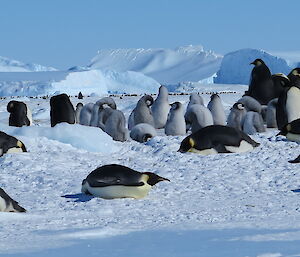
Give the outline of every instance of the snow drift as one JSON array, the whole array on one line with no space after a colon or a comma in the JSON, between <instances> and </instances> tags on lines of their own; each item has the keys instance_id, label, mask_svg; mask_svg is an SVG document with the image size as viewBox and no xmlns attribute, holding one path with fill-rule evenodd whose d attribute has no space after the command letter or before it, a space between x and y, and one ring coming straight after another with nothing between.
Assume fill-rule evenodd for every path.
<instances>
[{"instance_id":1,"label":"snow drift","mask_svg":"<svg viewBox=\"0 0 300 257\"><path fill-rule=\"evenodd\" d=\"M153 78L163 84L172 84L184 81L198 81L210 78L216 73L220 66L222 56L218 55L211 51L204 51L203 46L191 46L180 47L173 50L160 48L156 49L118 49L100 50L96 56L91 61L89 65L90 68L110 69L120 71L126 71L128 70L140 72Z\"/></svg>"},{"instance_id":2,"label":"snow drift","mask_svg":"<svg viewBox=\"0 0 300 257\"><path fill-rule=\"evenodd\" d=\"M259 58L263 60L269 68L272 74L277 73L282 73L287 74L290 72L291 68L284 59L274 56L262 50L252 49L242 49L237 51L226 54L223 59L219 70L216 77L214 79L214 83L225 84L249 84L250 76L251 72L253 68L253 65L248 65L256 59Z\"/></svg>"}]
</instances>

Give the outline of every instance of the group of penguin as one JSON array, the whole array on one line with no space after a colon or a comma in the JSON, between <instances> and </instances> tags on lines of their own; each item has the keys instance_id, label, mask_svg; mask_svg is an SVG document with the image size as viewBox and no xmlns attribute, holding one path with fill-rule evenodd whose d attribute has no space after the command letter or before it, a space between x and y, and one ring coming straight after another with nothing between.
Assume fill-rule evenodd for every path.
<instances>
[{"instance_id":1,"label":"group of penguin","mask_svg":"<svg viewBox=\"0 0 300 257\"><path fill-rule=\"evenodd\" d=\"M132 139L142 143L157 135L157 129L164 129L165 135L186 135L190 129L192 133L184 138L181 143L178 152L184 153L189 152L199 153L203 155L222 153L239 153L249 151L260 145L248 136L257 132L265 132L265 122L267 127L274 128L278 127L281 135L285 135L288 139L300 142L300 68L293 69L289 75L279 74L271 75L268 68L261 59L257 59L252 63L254 67L252 71L250 85L244 96L233 105L227 119L221 99L218 94L213 94L206 108L201 96L195 92L191 94L186 110L181 102L168 103L168 89L162 85L159 89L159 94L155 100L149 95L142 96L131 113L126 128L126 118L122 111L118 110L115 101L109 97L105 97L94 103L84 104L80 103L74 108L67 94L62 94L51 97L50 102L50 111L51 127L64 121L71 124L77 123L87 126L98 127L111 136L114 140L123 142L128 140L129 132ZM89 194L106 199L123 198L142 198L147 195L152 186L162 181L171 181L151 172L140 172L121 165L112 164L100 167L91 172L82 183L82 193ZM7 104L7 109L10 113L9 126L32 126L31 112L25 103L12 101ZM5 153L26 151L25 145L17 139L2 132L0 136L0 156ZM8 211L23 212L26 210L20 206L0 188L0 211ZM299 157L291 162L300 162Z\"/></svg>"}]
</instances>

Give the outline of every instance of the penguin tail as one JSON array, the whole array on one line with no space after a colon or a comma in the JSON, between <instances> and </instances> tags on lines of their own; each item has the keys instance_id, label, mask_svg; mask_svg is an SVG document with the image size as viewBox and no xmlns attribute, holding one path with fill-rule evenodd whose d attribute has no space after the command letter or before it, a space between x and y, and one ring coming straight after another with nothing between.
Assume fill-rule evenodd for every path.
<instances>
[{"instance_id":1,"label":"penguin tail","mask_svg":"<svg viewBox=\"0 0 300 257\"><path fill-rule=\"evenodd\" d=\"M300 155L299 155L296 159L292 160L287 161L290 163L300 163Z\"/></svg>"},{"instance_id":2,"label":"penguin tail","mask_svg":"<svg viewBox=\"0 0 300 257\"><path fill-rule=\"evenodd\" d=\"M13 201L12 204L15 211L16 212L26 212L26 209L22 207L17 203L19 202Z\"/></svg>"}]
</instances>

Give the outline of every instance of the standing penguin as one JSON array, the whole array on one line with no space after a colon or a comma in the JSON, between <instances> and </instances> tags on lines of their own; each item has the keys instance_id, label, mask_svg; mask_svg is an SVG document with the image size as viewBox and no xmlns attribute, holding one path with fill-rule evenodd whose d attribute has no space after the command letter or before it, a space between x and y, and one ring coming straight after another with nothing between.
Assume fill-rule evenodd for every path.
<instances>
[{"instance_id":1,"label":"standing penguin","mask_svg":"<svg viewBox=\"0 0 300 257\"><path fill-rule=\"evenodd\" d=\"M247 112L245 109L243 104L241 103L235 103L231 109L227 119L227 126L232 127L237 129L242 130L242 124L244 120L244 118Z\"/></svg>"},{"instance_id":2,"label":"standing penguin","mask_svg":"<svg viewBox=\"0 0 300 257\"><path fill-rule=\"evenodd\" d=\"M187 108L187 109L194 104L199 104L204 106L204 101L202 97L197 93L195 93L195 92L191 94L189 98L189 102Z\"/></svg>"},{"instance_id":3,"label":"standing penguin","mask_svg":"<svg viewBox=\"0 0 300 257\"><path fill-rule=\"evenodd\" d=\"M264 125L263 120L260 114L256 112L250 111L248 112L247 112L244 118L242 128L243 126L243 131L247 134L251 135L256 133L259 132L265 132L265 128Z\"/></svg>"},{"instance_id":4,"label":"standing penguin","mask_svg":"<svg viewBox=\"0 0 300 257\"><path fill-rule=\"evenodd\" d=\"M26 212L26 210L22 207L14 200L1 188L0 189L0 212Z\"/></svg>"},{"instance_id":5,"label":"standing penguin","mask_svg":"<svg viewBox=\"0 0 300 257\"><path fill-rule=\"evenodd\" d=\"M151 109L154 121L155 127L156 129L164 128L165 125L167 120L170 107L168 100L168 91L166 87L162 86L160 86L158 95L151 107Z\"/></svg>"},{"instance_id":6,"label":"standing penguin","mask_svg":"<svg viewBox=\"0 0 300 257\"><path fill-rule=\"evenodd\" d=\"M139 172L124 166L115 164L105 165L98 168L91 172L82 182L82 193L89 194L106 199L125 198L130 198L139 199L145 197L153 186L159 182L164 181L170 181L169 179L161 177L156 174L149 172Z\"/></svg>"},{"instance_id":7,"label":"standing penguin","mask_svg":"<svg viewBox=\"0 0 300 257\"><path fill-rule=\"evenodd\" d=\"M167 122L165 128L165 134L174 136L177 135L184 135L186 132L186 125L184 117L183 108L182 104L179 102L174 102L171 106L170 112L169 113Z\"/></svg>"},{"instance_id":8,"label":"standing penguin","mask_svg":"<svg viewBox=\"0 0 300 257\"><path fill-rule=\"evenodd\" d=\"M155 128L150 125L151 124L144 123L140 123L133 127L130 133L130 137L134 140L141 143L147 142L149 139L155 137L157 134Z\"/></svg>"},{"instance_id":9,"label":"standing penguin","mask_svg":"<svg viewBox=\"0 0 300 257\"><path fill-rule=\"evenodd\" d=\"M66 122L70 124L74 124L75 122L75 111L73 106L69 98L66 94L59 94L61 95L52 96L50 100L50 104L51 110L50 108L51 127L53 127L57 124L62 122Z\"/></svg>"},{"instance_id":10,"label":"standing penguin","mask_svg":"<svg viewBox=\"0 0 300 257\"><path fill-rule=\"evenodd\" d=\"M226 117L223 105L221 100L218 94L213 94L209 103L208 104L208 109L210 110L213 117L214 123L214 125L225 125L226 123Z\"/></svg>"},{"instance_id":11,"label":"standing penguin","mask_svg":"<svg viewBox=\"0 0 300 257\"><path fill-rule=\"evenodd\" d=\"M7 110L10 114L9 119L9 126L14 126L18 127L27 126L31 126L32 124L32 115L30 110L27 105L23 102L16 101L12 100L14 101L10 101L7 106Z\"/></svg>"},{"instance_id":12,"label":"standing penguin","mask_svg":"<svg viewBox=\"0 0 300 257\"><path fill-rule=\"evenodd\" d=\"M91 119L92 115L92 112L94 105L93 103L87 103L89 104L85 104L82 108L80 112L79 123L82 125L89 126L90 124Z\"/></svg>"},{"instance_id":13,"label":"standing penguin","mask_svg":"<svg viewBox=\"0 0 300 257\"><path fill-rule=\"evenodd\" d=\"M274 86L273 81L271 77L271 73L269 69L262 59L257 59L251 63L251 64L255 65L251 73L251 78L249 88L246 94L255 98L258 102L259 100L260 104L267 105L269 101L276 97L274 94Z\"/></svg>"},{"instance_id":14,"label":"standing penguin","mask_svg":"<svg viewBox=\"0 0 300 257\"><path fill-rule=\"evenodd\" d=\"M186 137L181 143L180 147L178 151L182 153L189 152L200 153L198 154L207 155L221 153L240 153L250 151L255 147L259 146L259 144L253 140L245 133L235 128L219 125L212 125L203 128L192 134Z\"/></svg>"},{"instance_id":15,"label":"standing penguin","mask_svg":"<svg viewBox=\"0 0 300 257\"><path fill-rule=\"evenodd\" d=\"M79 125L80 121L80 113L83 107L83 104L82 103L78 103L76 106L75 115L76 124L77 122Z\"/></svg>"},{"instance_id":16,"label":"standing penguin","mask_svg":"<svg viewBox=\"0 0 300 257\"><path fill-rule=\"evenodd\" d=\"M300 68L296 68L294 69L289 73L287 77L289 78L290 82L291 85L296 86L300 88Z\"/></svg>"},{"instance_id":17,"label":"standing penguin","mask_svg":"<svg viewBox=\"0 0 300 257\"><path fill-rule=\"evenodd\" d=\"M268 104L267 108L266 117L267 128L277 128L276 113L276 109L278 101L278 98L274 98L276 99L271 100Z\"/></svg>"},{"instance_id":18,"label":"standing penguin","mask_svg":"<svg viewBox=\"0 0 300 257\"><path fill-rule=\"evenodd\" d=\"M202 128L214 124L213 117L209 109L202 105L198 104L192 104L187 110L184 117L185 118L186 126L188 129L191 125L191 129L192 133L193 133Z\"/></svg>"},{"instance_id":19,"label":"standing penguin","mask_svg":"<svg viewBox=\"0 0 300 257\"><path fill-rule=\"evenodd\" d=\"M134 110L133 111L133 115L134 125L136 125L140 123L147 123L154 127L154 121L150 107L153 103L153 98L149 95L145 95L139 100Z\"/></svg>"},{"instance_id":20,"label":"standing penguin","mask_svg":"<svg viewBox=\"0 0 300 257\"><path fill-rule=\"evenodd\" d=\"M274 86L274 93L275 97L273 98L278 98L280 95L284 90L286 88L290 86L290 80L287 76L282 73L276 73L278 74L273 74L272 77L273 82Z\"/></svg>"}]
</instances>

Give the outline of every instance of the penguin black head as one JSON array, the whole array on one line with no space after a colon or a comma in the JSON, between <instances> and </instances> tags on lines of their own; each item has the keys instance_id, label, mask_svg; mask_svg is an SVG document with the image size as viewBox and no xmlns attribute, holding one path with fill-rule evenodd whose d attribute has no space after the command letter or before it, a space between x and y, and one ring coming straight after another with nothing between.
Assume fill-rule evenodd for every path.
<instances>
[{"instance_id":1,"label":"penguin black head","mask_svg":"<svg viewBox=\"0 0 300 257\"><path fill-rule=\"evenodd\" d=\"M282 87L289 87L290 85L290 80L285 74L281 73L277 73L272 75L272 78L275 82L275 80L279 81Z\"/></svg>"},{"instance_id":2,"label":"penguin black head","mask_svg":"<svg viewBox=\"0 0 300 257\"><path fill-rule=\"evenodd\" d=\"M180 108L181 107L181 103L179 102L175 102L171 104L171 108L172 110L176 110Z\"/></svg>"},{"instance_id":3,"label":"penguin black head","mask_svg":"<svg viewBox=\"0 0 300 257\"><path fill-rule=\"evenodd\" d=\"M149 95L146 95L142 97L141 100L145 102L148 107L152 105L154 101L153 97Z\"/></svg>"},{"instance_id":4,"label":"penguin black head","mask_svg":"<svg viewBox=\"0 0 300 257\"><path fill-rule=\"evenodd\" d=\"M147 133L144 135L143 136L142 141L145 142L146 142L153 137L151 134Z\"/></svg>"},{"instance_id":5,"label":"penguin black head","mask_svg":"<svg viewBox=\"0 0 300 257\"><path fill-rule=\"evenodd\" d=\"M245 108L243 104L241 103L235 103L232 108L233 109L244 110Z\"/></svg>"},{"instance_id":6,"label":"penguin black head","mask_svg":"<svg viewBox=\"0 0 300 257\"><path fill-rule=\"evenodd\" d=\"M179 149L178 152L184 153L189 151L189 150L195 146L195 142L194 139L189 136L187 137L182 141Z\"/></svg>"},{"instance_id":7,"label":"penguin black head","mask_svg":"<svg viewBox=\"0 0 300 257\"><path fill-rule=\"evenodd\" d=\"M210 98L211 98L211 100L218 97L219 99L219 95L217 93L213 93Z\"/></svg>"},{"instance_id":8,"label":"penguin black head","mask_svg":"<svg viewBox=\"0 0 300 257\"><path fill-rule=\"evenodd\" d=\"M261 59L257 59L251 63L249 64L252 64L256 66L265 65L264 61Z\"/></svg>"},{"instance_id":9,"label":"penguin black head","mask_svg":"<svg viewBox=\"0 0 300 257\"><path fill-rule=\"evenodd\" d=\"M291 73L292 74L296 76L300 76L300 68L296 68L292 70Z\"/></svg>"},{"instance_id":10,"label":"penguin black head","mask_svg":"<svg viewBox=\"0 0 300 257\"><path fill-rule=\"evenodd\" d=\"M164 181L169 181L170 183L170 180L166 178L160 176L154 173L150 172L143 172L145 173L141 173L147 175L149 177L147 181L148 184L152 186L153 186L159 182Z\"/></svg>"}]
</instances>

